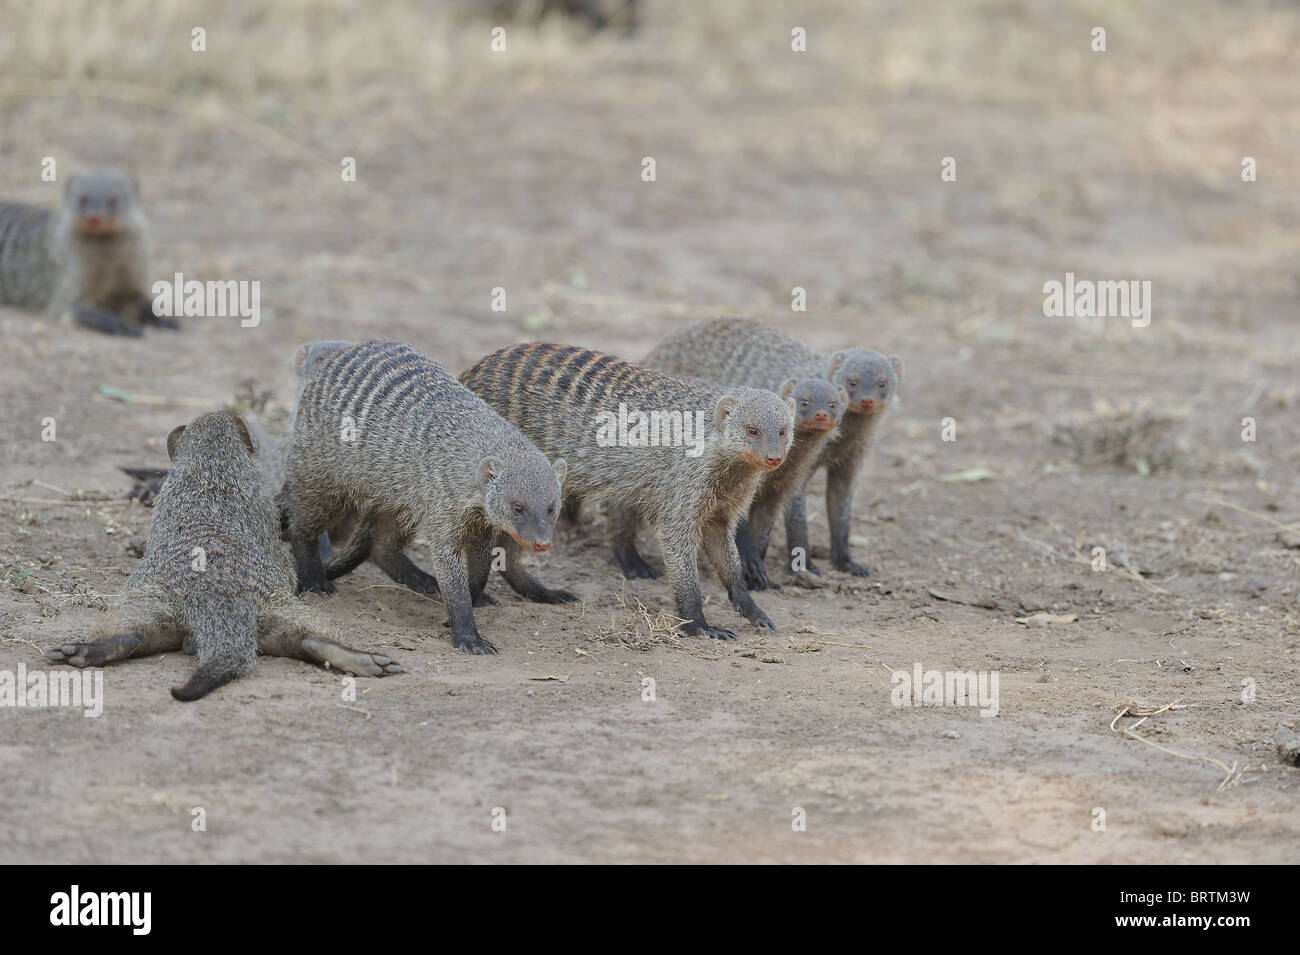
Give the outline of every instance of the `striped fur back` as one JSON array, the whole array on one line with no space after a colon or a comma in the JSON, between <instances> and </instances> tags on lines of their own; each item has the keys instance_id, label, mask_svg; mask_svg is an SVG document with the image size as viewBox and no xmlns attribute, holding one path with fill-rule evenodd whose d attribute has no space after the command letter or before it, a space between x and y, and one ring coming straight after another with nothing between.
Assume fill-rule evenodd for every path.
<instances>
[{"instance_id":1,"label":"striped fur back","mask_svg":"<svg viewBox=\"0 0 1300 955\"><path fill-rule=\"evenodd\" d=\"M52 211L14 203L0 203L0 304L8 304L31 309L44 309L53 297L58 277L58 267L49 253L49 236L56 214Z\"/></svg>"}]
</instances>

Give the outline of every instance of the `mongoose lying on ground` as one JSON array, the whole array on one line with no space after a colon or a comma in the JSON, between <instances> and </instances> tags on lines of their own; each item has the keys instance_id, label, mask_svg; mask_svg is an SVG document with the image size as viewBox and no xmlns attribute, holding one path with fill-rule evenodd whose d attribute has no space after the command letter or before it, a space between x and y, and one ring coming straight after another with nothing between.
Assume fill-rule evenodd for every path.
<instances>
[{"instance_id":1,"label":"mongoose lying on ground","mask_svg":"<svg viewBox=\"0 0 1300 955\"><path fill-rule=\"evenodd\" d=\"M642 363L676 377L699 377L723 387L744 386L772 389L795 400L795 438L786 464L763 478L747 516L737 527L737 541L747 585L752 591L778 587L767 575L763 560L777 515L783 512L790 497L801 490L847 407L848 393L808 367L807 349L796 340L756 323L729 318L699 323L655 348Z\"/></svg>"},{"instance_id":2,"label":"mongoose lying on ground","mask_svg":"<svg viewBox=\"0 0 1300 955\"><path fill-rule=\"evenodd\" d=\"M178 324L170 318L154 315L147 276L148 230L135 185L129 177L111 170L97 170L72 176L66 184L64 204L58 211L0 202L0 303L58 314L68 308L76 322L105 333L139 336L143 324L177 329Z\"/></svg>"},{"instance_id":3,"label":"mongoose lying on ground","mask_svg":"<svg viewBox=\"0 0 1300 955\"><path fill-rule=\"evenodd\" d=\"M335 642L329 621L294 597L294 576L287 551L280 542L278 516L254 461L254 444L241 417L230 411L201 414L192 424L173 429L167 441L172 470L157 499L145 555L131 573L121 601L95 625L93 642L65 644L46 653L46 662L96 667L147 654L184 649L198 657L198 667L186 683L171 690L176 700L191 701L250 671L257 653L298 658L367 677L401 672L401 667L387 656L359 651Z\"/></svg>"},{"instance_id":4,"label":"mongoose lying on ground","mask_svg":"<svg viewBox=\"0 0 1300 955\"><path fill-rule=\"evenodd\" d=\"M823 445L815 460L807 465L786 506L787 547L792 556L797 547L804 556L806 570L821 573L807 558L808 537L802 488L819 467L827 467L827 512L830 528L832 565L839 570L868 577L868 569L852 561L849 545L853 484L882 413L896 396L902 369L901 359L864 348L843 349L828 357L817 354L802 343L756 322L740 319L717 319L693 326L666 346L660 360L722 381L753 382L784 377L802 379L822 377L846 392L849 404L836 432Z\"/></svg>"},{"instance_id":5,"label":"mongoose lying on ground","mask_svg":"<svg viewBox=\"0 0 1300 955\"><path fill-rule=\"evenodd\" d=\"M320 356L303 384L288 455L282 501L287 512L300 590L332 591L315 539L349 511L359 514L368 554L392 577L418 590L441 592L449 612L454 647L476 653L494 653L496 648L477 633L472 607L486 585L498 530L515 546L541 552L550 548L566 467L562 458L552 465L532 443L435 362L407 344L375 340ZM418 531L428 540L435 574L431 576L413 565L402 551ZM519 591L533 600L575 600L563 590L543 593Z\"/></svg>"},{"instance_id":6,"label":"mongoose lying on ground","mask_svg":"<svg viewBox=\"0 0 1300 955\"><path fill-rule=\"evenodd\" d=\"M639 518L655 528L675 594L676 612L688 633L731 639L734 632L709 625L703 617L697 558L701 544L737 611L758 626L776 629L745 588L734 538L736 521L749 505L761 475L783 464L793 436L792 402L771 392L747 388L713 389L676 379L606 354L575 347L536 343L511 346L484 357L460 379L548 454L564 456L570 465L565 498L603 498L610 506L616 556L628 577L637 576L635 535ZM518 549L507 548L507 575L519 592L546 589L517 564ZM645 414L651 430L632 433L630 414Z\"/></svg>"}]
</instances>

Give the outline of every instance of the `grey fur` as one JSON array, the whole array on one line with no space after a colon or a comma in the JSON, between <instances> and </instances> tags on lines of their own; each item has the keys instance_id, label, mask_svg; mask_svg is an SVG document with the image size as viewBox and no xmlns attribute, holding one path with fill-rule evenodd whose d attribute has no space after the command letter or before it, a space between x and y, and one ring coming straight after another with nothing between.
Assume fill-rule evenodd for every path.
<instances>
[{"instance_id":1,"label":"grey fur","mask_svg":"<svg viewBox=\"0 0 1300 955\"><path fill-rule=\"evenodd\" d=\"M495 647L478 634L472 607L481 596L491 568L492 547L499 533L513 545L540 551L549 548L559 506L565 461L549 462L531 442L455 379L439 363L406 344L376 340L318 354L303 383L287 463L283 497L301 590L333 591L315 543L318 536L351 511L361 523L353 537L365 550L350 547L333 560L359 563L368 553L387 573L415 589L441 594L448 608L454 647L474 653L495 653ZM429 542L435 575L431 576L412 565L403 550L418 532ZM571 600L574 595L556 591L532 599Z\"/></svg>"}]
</instances>

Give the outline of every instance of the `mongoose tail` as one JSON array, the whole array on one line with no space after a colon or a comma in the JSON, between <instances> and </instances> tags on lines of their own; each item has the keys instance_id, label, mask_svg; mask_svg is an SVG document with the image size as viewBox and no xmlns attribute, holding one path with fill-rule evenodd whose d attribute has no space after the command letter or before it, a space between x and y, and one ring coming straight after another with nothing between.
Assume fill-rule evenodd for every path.
<instances>
[{"instance_id":1,"label":"mongoose tail","mask_svg":"<svg viewBox=\"0 0 1300 955\"><path fill-rule=\"evenodd\" d=\"M174 699L187 702L199 699L221 686L249 673L253 668L257 652L256 630L257 616L251 601L235 602L228 598L215 600L196 599L192 601L185 614L192 622L186 646L197 654L198 666L183 685L171 688Z\"/></svg>"}]
</instances>

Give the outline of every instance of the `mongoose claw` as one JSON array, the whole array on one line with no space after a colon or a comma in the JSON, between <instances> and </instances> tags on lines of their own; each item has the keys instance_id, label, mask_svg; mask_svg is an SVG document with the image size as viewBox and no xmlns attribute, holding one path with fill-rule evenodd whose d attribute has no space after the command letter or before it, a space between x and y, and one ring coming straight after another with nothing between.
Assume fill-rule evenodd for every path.
<instances>
[{"instance_id":1,"label":"mongoose claw","mask_svg":"<svg viewBox=\"0 0 1300 955\"><path fill-rule=\"evenodd\" d=\"M818 577L824 576L821 571L811 560L805 559L803 570Z\"/></svg>"},{"instance_id":2,"label":"mongoose claw","mask_svg":"<svg viewBox=\"0 0 1300 955\"><path fill-rule=\"evenodd\" d=\"M737 640L737 635L732 631L724 628L711 626L705 623L699 623L692 621L682 626L686 633L693 635L701 635L720 640Z\"/></svg>"},{"instance_id":3,"label":"mongoose claw","mask_svg":"<svg viewBox=\"0 0 1300 955\"><path fill-rule=\"evenodd\" d=\"M473 600L473 607L497 606L498 601L487 593L481 593Z\"/></svg>"},{"instance_id":4,"label":"mongoose claw","mask_svg":"<svg viewBox=\"0 0 1300 955\"><path fill-rule=\"evenodd\" d=\"M80 304L73 308L73 318L79 324L107 334L115 334L130 337L142 337L143 333L140 328L127 324L115 313L93 305Z\"/></svg>"},{"instance_id":5,"label":"mongoose claw","mask_svg":"<svg viewBox=\"0 0 1300 955\"><path fill-rule=\"evenodd\" d=\"M497 654L497 648L489 641L475 634L470 636L453 635L453 648L477 655Z\"/></svg>"},{"instance_id":6,"label":"mongoose claw","mask_svg":"<svg viewBox=\"0 0 1300 955\"><path fill-rule=\"evenodd\" d=\"M855 562L849 558L844 559L833 562L834 569L860 577L871 577L868 568Z\"/></svg>"},{"instance_id":7,"label":"mongoose claw","mask_svg":"<svg viewBox=\"0 0 1300 955\"><path fill-rule=\"evenodd\" d=\"M145 299L141 304L139 315L142 324L173 330L179 330L181 326L174 318L167 316L161 316L156 314L153 309L152 299Z\"/></svg>"},{"instance_id":8,"label":"mongoose claw","mask_svg":"<svg viewBox=\"0 0 1300 955\"><path fill-rule=\"evenodd\" d=\"M579 602L580 598L576 594L560 589L544 589L536 595L534 599L536 602L552 604Z\"/></svg>"},{"instance_id":9,"label":"mongoose claw","mask_svg":"<svg viewBox=\"0 0 1300 955\"><path fill-rule=\"evenodd\" d=\"M334 594L337 590L337 586L325 578L315 582L304 582L300 581L297 588L297 593L301 594L308 593L317 593L325 595Z\"/></svg>"},{"instance_id":10,"label":"mongoose claw","mask_svg":"<svg viewBox=\"0 0 1300 955\"><path fill-rule=\"evenodd\" d=\"M778 590L782 587L769 578L762 563L745 563L742 567L742 573L746 588L752 591L759 590Z\"/></svg>"}]
</instances>

